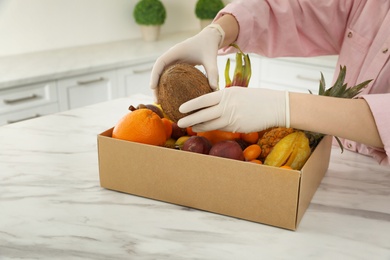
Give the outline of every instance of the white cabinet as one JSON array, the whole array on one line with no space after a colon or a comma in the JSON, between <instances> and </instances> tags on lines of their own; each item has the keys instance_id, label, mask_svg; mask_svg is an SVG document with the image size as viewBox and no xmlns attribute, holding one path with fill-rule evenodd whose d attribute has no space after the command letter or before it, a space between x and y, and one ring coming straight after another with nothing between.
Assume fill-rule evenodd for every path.
<instances>
[{"instance_id":1,"label":"white cabinet","mask_svg":"<svg viewBox=\"0 0 390 260\"><path fill-rule=\"evenodd\" d=\"M137 65L131 66L124 68L118 69L117 72L119 92L119 96L129 96L135 94L140 93L148 95L153 95L153 93L149 86L150 81L150 77L154 61L152 62L148 62Z\"/></svg>"},{"instance_id":2,"label":"white cabinet","mask_svg":"<svg viewBox=\"0 0 390 260\"><path fill-rule=\"evenodd\" d=\"M284 58L275 59L265 58L261 58L260 73L260 87L278 89L283 90L287 90L295 92L309 93L309 89L314 94L318 93L319 84L321 77L321 73L323 74L327 89L331 86L335 70L337 60L336 57L329 57L323 58L324 62L321 62L321 58L315 57L317 58ZM318 62L314 62L312 61L318 58Z\"/></svg>"},{"instance_id":3,"label":"white cabinet","mask_svg":"<svg viewBox=\"0 0 390 260\"><path fill-rule=\"evenodd\" d=\"M249 87L262 88L267 88L297 92L309 93L309 89L313 93L318 93L319 82L322 74L324 76L327 88L331 86L333 79L337 58L337 56L305 58L268 58L253 54L249 54L251 62L252 73L249 85ZM218 56L219 82L220 89L225 86L225 80L224 75L227 59L230 59L230 78L232 79L236 65L235 54L228 54L230 55Z\"/></svg>"},{"instance_id":4,"label":"white cabinet","mask_svg":"<svg viewBox=\"0 0 390 260\"><path fill-rule=\"evenodd\" d=\"M59 111L57 95L57 87L55 81L46 82L23 86L17 86L12 88L0 90L0 125L16 122L49 114L54 113Z\"/></svg>"},{"instance_id":5,"label":"white cabinet","mask_svg":"<svg viewBox=\"0 0 390 260\"><path fill-rule=\"evenodd\" d=\"M67 78L58 80L57 84L58 86L59 102L60 110L63 111L101 102L113 99L118 97L118 87L116 81L116 74L115 70L84 75L77 77Z\"/></svg>"}]
</instances>

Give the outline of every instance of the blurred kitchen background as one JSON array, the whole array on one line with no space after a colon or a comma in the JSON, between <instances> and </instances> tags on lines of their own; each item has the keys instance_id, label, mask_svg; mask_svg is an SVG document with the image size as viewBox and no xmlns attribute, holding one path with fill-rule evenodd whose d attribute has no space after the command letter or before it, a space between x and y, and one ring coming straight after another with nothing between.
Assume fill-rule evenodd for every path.
<instances>
[{"instance_id":1,"label":"blurred kitchen background","mask_svg":"<svg viewBox=\"0 0 390 260\"><path fill-rule=\"evenodd\" d=\"M195 8L198 0L161 0L166 10L166 19L160 30L160 35L155 42L144 41L139 25L134 21L133 10L139 0L0 0L0 126L110 100L139 94L154 95L149 86L151 70L156 59L172 46L192 36L201 30L200 20L196 17ZM317 90L321 71L324 75L327 83L331 83L333 76L337 57L285 58L271 59L250 53L252 70L252 77L248 87L263 87L303 92L307 93L309 88L314 94ZM220 73L219 88L225 87L224 70L228 58L231 60L231 76L235 65L235 54L218 56L218 68ZM232 1L224 0L225 5Z\"/></svg>"},{"instance_id":2,"label":"blurred kitchen background","mask_svg":"<svg viewBox=\"0 0 390 260\"><path fill-rule=\"evenodd\" d=\"M29 0L0 0L0 56L11 55L46 50L70 47L137 38L141 37L140 30L134 20L132 13L137 0ZM200 25L195 15L194 10L197 0L162 0L167 12L166 22L161 29L162 34L184 31L196 30Z\"/></svg>"}]
</instances>

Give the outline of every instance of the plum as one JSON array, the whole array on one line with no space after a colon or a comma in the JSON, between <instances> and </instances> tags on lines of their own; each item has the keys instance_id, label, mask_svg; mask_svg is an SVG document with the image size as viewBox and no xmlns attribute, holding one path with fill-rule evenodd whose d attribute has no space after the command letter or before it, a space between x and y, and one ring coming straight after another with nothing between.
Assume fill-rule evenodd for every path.
<instances>
[{"instance_id":1,"label":"plum","mask_svg":"<svg viewBox=\"0 0 390 260\"><path fill-rule=\"evenodd\" d=\"M187 133L186 134L186 130L185 128L181 128L176 124L178 123L173 122L172 125L172 132L171 137L175 139L177 139L181 137L186 135Z\"/></svg>"},{"instance_id":2,"label":"plum","mask_svg":"<svg viewBox=\"0 0 390 260\"><path fill-rule=\"evenodd\" d=\"M212 146L211 142L206 138L202 136L198 136L194 135L195 136L191 136L184 144L182 148L182 150L187 151L204 154L208 154Z\"/></svg>"},{"instance_id":3,"label":"plum","mask_svg":"<svg viewBox=\"0 0 390 260\"><path fill-rule=\"evenodd\" d=\"M209 155L227 158L244 161L244 157L242 148L241 147L236 141L230 140L224 140L214 144L210 150Z\"/></svg>"}]
</instances>

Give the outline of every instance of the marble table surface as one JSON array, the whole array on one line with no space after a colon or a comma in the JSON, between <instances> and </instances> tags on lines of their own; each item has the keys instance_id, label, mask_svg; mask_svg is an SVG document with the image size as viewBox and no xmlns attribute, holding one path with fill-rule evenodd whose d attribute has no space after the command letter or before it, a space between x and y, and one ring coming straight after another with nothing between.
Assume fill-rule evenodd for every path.
<instances>
[{"instance_id":1,"label":"marble table surface","mask_svg":"<svg viewBox=\"0 0 390 260\"><path fill-rule=\"evenodd\" d=\"M0 259L371 259L390 259L390 168L377 165L373 159L347 151L341 154L338 148L333 148L329 168L297 230L292 231L228 217L107 190L100 187L99 180L97 149L97 134L113 126L127 110L128 105L152 102L152 97L136 95L131 97L111 101L0 127Z\"/></svg>"}]
</instances>

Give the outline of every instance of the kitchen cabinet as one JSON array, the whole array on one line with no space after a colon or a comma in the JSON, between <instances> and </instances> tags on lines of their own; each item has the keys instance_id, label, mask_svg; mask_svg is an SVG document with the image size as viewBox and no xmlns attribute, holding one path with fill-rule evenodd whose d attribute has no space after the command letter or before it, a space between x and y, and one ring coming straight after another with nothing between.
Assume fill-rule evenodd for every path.
<instances>
[{"instance_id":1,"label":"kitchen cabinet","mask_svg":"<svg viewBox=\"0 0 390 260\"><path fill-rule=\"evenodd\" d=\"M268 58L253 54L249 54L251 63L252 72L249 87L262 88L268 88L280 90L286 90L294 92L298 92L309 93L309 89L313 93L318 93L319 82L321 77L321 71L325 79L326 87L330 87L332 82L337 59L335 56L329 57L295 58ZM218 56L219 84L220 88L222 88L226 85L224 74L227 60L230 59L230 78L233 78L236 62L235 54L224 55ZM326 59L326 63L322 61Z\"/></svg>"},{"instance_id":2,"label":"kitchen cabinet","mask_svg":"<svg viewBox=\"0 0 390 260\"><path fill-rule=\"evenodd\" d=\"M109 100L118 97L118 86L116 82L116 70L110 70L101 72L88 74L74 77L61 79L57 82L59 98L59 107L61 111L72 109Z\"/></svg>"},{"instance_id":3,"label":"kitchen cabinet","mask_svg":"<svg viewBox=\"0 0 390 260\"><path fill-rule=\"evenodd\" d=\"M129 96L135 94L140 93L148 95L153 95L153 93L149 86L150 77L152 69L154 63L154 59L153 61L143 63L136 65L118 69L117 72L118 84L119 92L119 96Z\"/></svg>"},{"instance_id":4,"label":"kitchen cabinet","mask_svg":"<svg viewBox=\"0 0 390 260\"><path fill-rule=\"evenodd\" d=\"M11 88L0 90L0 125L22 121L27 119L34 118L49 114L54 113L59 111L57 93L56 81L45 82L22 86L18 86Z\"/></svg>"},{"instance_id":5,"label":"kitchen cabinet","mask_svg":"<svg viewBox=\"0 0 390 260\"><path fill-rule=\"evenodd\" d=\"M318 94L319 83L321 76L321 72L323 74L327 88L331 86L335 70L336 62L336 57L326 57L330 62L325 63L313 62L313 60L318 58L279 58L275 59L265 58L261 58L260 71L260 80L259 85L260 87L277 89L282 90L287 90L295 92L309 93L309 89L314 94Z\"/></svg>"}]
</instances>

